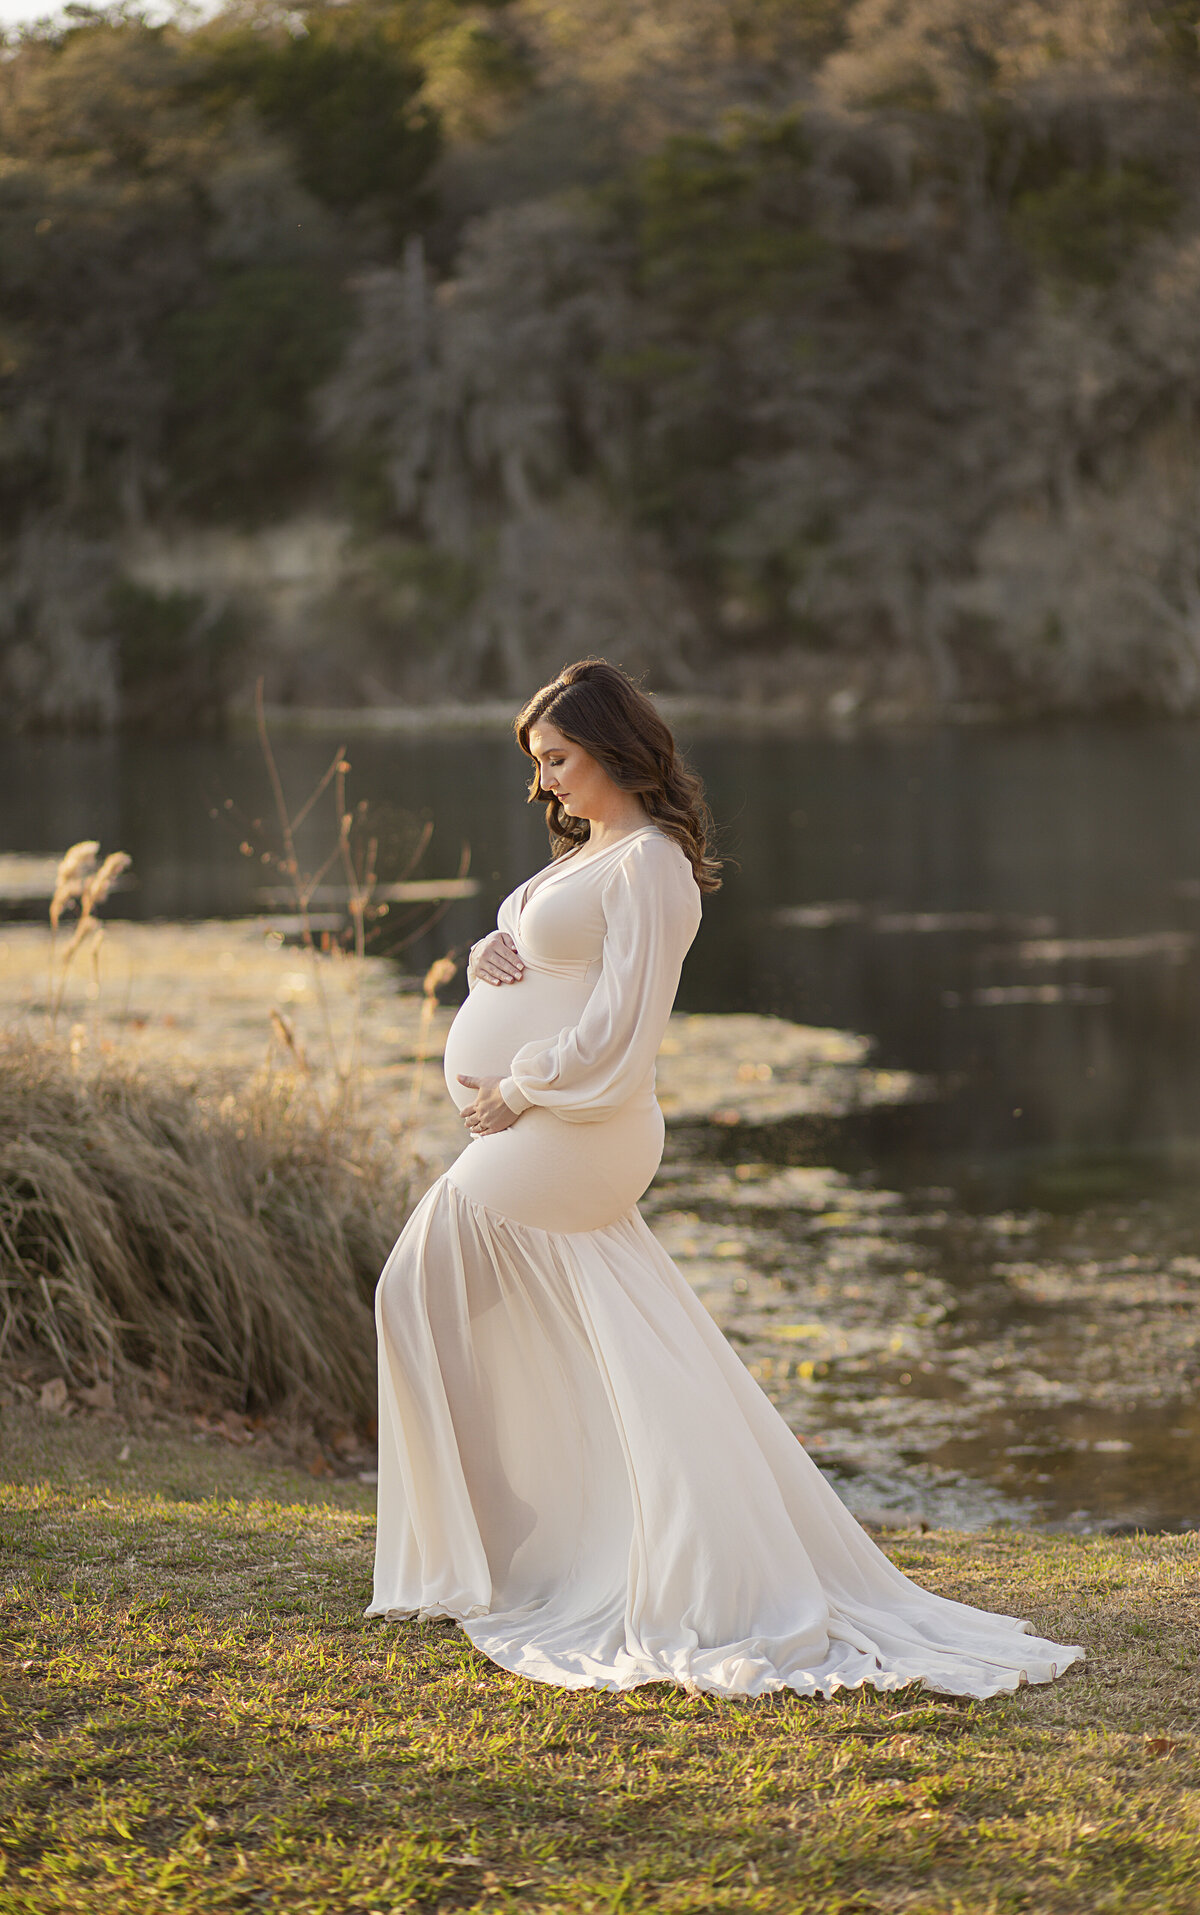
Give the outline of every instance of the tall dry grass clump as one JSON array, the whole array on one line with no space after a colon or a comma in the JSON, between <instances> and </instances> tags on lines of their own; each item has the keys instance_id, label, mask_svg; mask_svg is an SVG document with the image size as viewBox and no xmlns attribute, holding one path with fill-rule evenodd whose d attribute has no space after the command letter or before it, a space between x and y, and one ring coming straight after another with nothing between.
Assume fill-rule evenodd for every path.
<instances>
[{"instance_id":1,"label":"tall dry grass clump","mask_svg":"<svg viewBox=\"0 0 1200 1915\"><path fill-rule=\"evenodd\" d=\"M127 1382L155 1370L183 1404L201 1395L241 1409L280 1408L365 1421L374 1406L373 1287L408 1206L404 1179L383 1147L324 1114L294 1078L262 1078L234 1096L115 1063L83 1070L65 1047L6 1034L0 1044L0 1358L51 1359L76 1383Z\"/></svg>"}]
</instances>

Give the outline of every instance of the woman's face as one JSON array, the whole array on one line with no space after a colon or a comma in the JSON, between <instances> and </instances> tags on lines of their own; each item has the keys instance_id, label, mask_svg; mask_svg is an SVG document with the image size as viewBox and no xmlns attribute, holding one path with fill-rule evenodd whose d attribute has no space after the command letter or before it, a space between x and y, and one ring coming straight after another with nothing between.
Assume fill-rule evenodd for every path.
<instances>
[{"instance_id":1,"label":"woman's face","mask_svg":"<svg viewBox=\"0 0 1200 1915\"><path fill-rule=\"evenodd\" d=\"M590 820L603 818L616 800L624 796L599 763L579 745L567 739L552 724L541 722L530 728L529 750L538 767L542 790L557 797L564 811L574 817Z\"/></svg>"}]
</instances>

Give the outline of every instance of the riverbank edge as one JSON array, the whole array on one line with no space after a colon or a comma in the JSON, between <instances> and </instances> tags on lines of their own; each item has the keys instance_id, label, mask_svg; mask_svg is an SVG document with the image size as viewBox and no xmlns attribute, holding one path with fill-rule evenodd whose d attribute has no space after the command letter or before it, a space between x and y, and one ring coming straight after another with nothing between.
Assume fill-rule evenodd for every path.
<instances>
[{"instance_id":1,"label":"riverbank edge","mask_svg":"<svg viewBox=\"0 0 1200 1915\"><path fill-rule=\"evenodd\" d=\"M991 727L1078 716L1032 704L1027 707L965 702L934 708L894 700L864 701L838 693L823 704L809 699L739 702L714 695L652 694L656 708L673 728L699 735L735 732L804 736L852 736L861 732L928 732L948 726L967 728ZM494 700L324 708L299 705L267 704L263 713L271 732L341 735L370 734L403 736L415 734L469 732L496 734L511 732L517 700ZM255 713L238 706L229 713L230 729L243 734L255 728Z\"/></svg>"}]
</instances>

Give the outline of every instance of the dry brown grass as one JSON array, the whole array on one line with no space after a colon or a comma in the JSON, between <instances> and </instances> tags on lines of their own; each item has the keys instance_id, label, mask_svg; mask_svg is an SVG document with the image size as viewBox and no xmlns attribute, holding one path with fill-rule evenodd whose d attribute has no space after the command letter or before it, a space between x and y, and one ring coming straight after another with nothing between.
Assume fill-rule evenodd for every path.
<instances>
[{"instance_id":1,"label":"dry brown grass","mask_svg":"<svg viewBox=\"0 0 1200 1915\"><path fill-rule=\"evenodd\" d=\"M280 1408L365 1421L374 1402L373 1286L408 1206L407 1184L393 1154L338 1112L321 1108L295 1074L260 1074L236 1094L110 1060L88 1069L63 1044L0 1036L0 1358L55 1366L71 1383L127 1385L156 1370L182 1396L202 1396L233 1408Z\"/></svg>"}]
</instances>

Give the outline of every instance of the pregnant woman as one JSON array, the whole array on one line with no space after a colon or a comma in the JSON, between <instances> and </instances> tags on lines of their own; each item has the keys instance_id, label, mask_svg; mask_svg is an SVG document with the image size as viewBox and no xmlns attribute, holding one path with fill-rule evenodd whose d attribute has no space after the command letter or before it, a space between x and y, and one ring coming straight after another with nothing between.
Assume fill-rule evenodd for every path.
<instances>
[{"instance_id":1,"label":"pregnant woman","mask_svg":"<svg viewBox=\"0 0 1200 1915\"><path fill-rule=\"evenodd\" d=\"M472 1141L416 1208L384 1270L376 1297L380 1345L378 1534L372 1615L453 1617L478 1648L507 1670L564 1687L624 1689L659 1680L726 1695L819 1694L866 1683L887 1691L918 1680L939 1691L981 1697L1050 1679L1084 1652L1033 1637L1024 1622L975 1610L922 1591L892 1565L842 1505L657 1243L635 1207L659 1167L664 1127L654 1093L655 1060L705 892L718 886L700 788L650 701L614 666L592 659L569 667L519 714L516 736L535 767L530 799L546 800L553 860L501 905L498 930L471 950L468 996L448 1036L445 1074Z\"/></svg>"}]
</instances>

